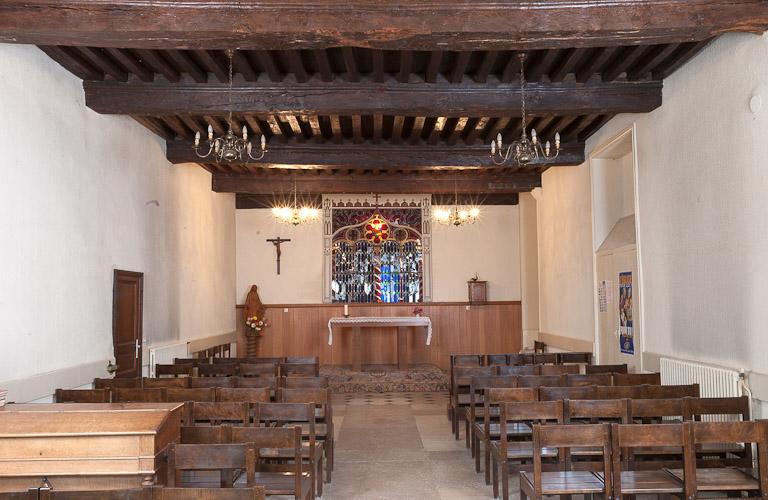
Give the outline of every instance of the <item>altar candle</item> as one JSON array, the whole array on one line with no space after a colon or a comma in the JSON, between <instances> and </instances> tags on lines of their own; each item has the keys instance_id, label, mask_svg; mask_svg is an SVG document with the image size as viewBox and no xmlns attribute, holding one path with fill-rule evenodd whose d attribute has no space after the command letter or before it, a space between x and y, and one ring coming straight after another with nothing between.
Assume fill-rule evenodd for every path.
<instances>
[{"instance_id":1,"label":"altar candle","mask_svg":"<svg viewBox=\"0 0 768 500\"><path fill-rule=\"evenodd\" d=\"M344 307L344 315L347 316L349 315L349 308L348 304L345 304Z\"/></svg>"}]
</instances>

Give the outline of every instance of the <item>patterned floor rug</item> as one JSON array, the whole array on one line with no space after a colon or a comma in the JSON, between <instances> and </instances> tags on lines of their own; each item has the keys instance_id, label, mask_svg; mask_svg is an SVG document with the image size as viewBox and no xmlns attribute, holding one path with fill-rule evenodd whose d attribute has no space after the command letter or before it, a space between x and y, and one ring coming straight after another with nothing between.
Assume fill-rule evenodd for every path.
<instances>
[{"instance_id":1,"label":"patterned floor rug","mask_svg":"<svg viewBox=\"0 0 768 500\"><path fill-rule=\"evenodd\" d=\"M448 390L449 380L448 375L439 368L433 365L415 365L406 371L399 371L396 367L384 365L365 365L362 372L356 372L345 366L321 366L320 375L328 377L330 386L334 393L374 393L397 392L442 392Z\"/></svg>"}]
</instances>

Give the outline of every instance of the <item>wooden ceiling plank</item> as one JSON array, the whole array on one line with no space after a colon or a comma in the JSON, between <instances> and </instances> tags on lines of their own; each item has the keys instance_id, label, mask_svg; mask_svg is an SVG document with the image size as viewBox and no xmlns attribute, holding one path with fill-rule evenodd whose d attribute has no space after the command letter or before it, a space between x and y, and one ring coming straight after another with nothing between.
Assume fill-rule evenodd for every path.
<instances>
[{"instance_id":1,"label":"wooden ceiling plank","mask_svg":"<svg viewBox=\"0 0 768 500\"><path fill-rule=\"evenodd\" d=\"M575 141L578 135L596 119L599 115L583 115L574 120L569 126L565 128L561 134L562 139L567 142Z\"/></svg>"},{"instance_id":2,"label":"wooden ceiling plank","mask_svg":"<svg viewBox=\"0 0 768 500\"><path fill-rule=\"evenodd\" d=\"M343 134L339 116L334 114L329 115L330 120L332 133L332 139L334 143L341 143L343 140Z\"/></svg>"},{"instance_id":3,"label":"wooden ceiling plank","mask_svg":"<svg viewBox=\"0 0 768 500\"><path fill-rule=\"evenodd\" d=\"M199 83L206 83L208 78L208 72L198 66L197 62L194 61L186 51L176 50L172 49L165 52L172 61L186 73L190 75L193 80Z\"/></svg>"},{"instance_id":4,"label":"wooden ceiling plank","mask_svg":"<svg viewBox=\"0 0 768 500\"><path fill-rule=\"evenodd\" d=\"M445 128L447 119L446 117L437 117L434 121L431 127L427 141L428 143L433 145L437 144L441 137Z\"/></svg>"},{"instance_id":5,"label":"wooden ceiling plank","mask_svg":"<svg viewBox=\"0 0 768 500\"><path fill-rule=\"evenodd\" d=\"M466 134L464 139L466 144L474 144L479 136L483 133L491 118L489 117L481 117L477 122L475 126Z\"/></svg>"},{"instance_id":6,"label":"wooden ceiling plank","mask_svg":"<svg viewBox=\"0 0 768 500\"><path fill-rule=\"evenodd\" d=\"M322 81L329 82L333 81L334 77L329 60L328 55L325 49L316 49L312 51L312 52Z\"/></svg>"},{"instance_id":7,"label":"wooden ceiling plank","mask_svg":"<svg viewBox=\"0 0 768 500\"><path fill-rule=\"evenodd\" d=\"M671 56L666 60L661 62L657 67L653 68L652 73L653 80L663 80L695 56L708 45L712 42L713 39L708 39L703 41L681 44L677 52Z\"/></svg>"},{"instance_id":8,"label":"wooden ceiling plank","mask_svg":"<svg viewBox=\"0 0 768 500\"><path fill-rule=\"evenodd\" d=\"M615 53L615 48L605 47L594 49L594 52L584 65L576 72L576 81L579 83L585 83L597 72L602 68Z\"/></svg>"},{"instance_id":9,"label":"wooden ceiling plank","mask_svg":"<svg viewBox=\"0 0 768 500\"><path fill-rule=\"evenodd\" d=\"M428 60L424 78L426 83L436 83L441 64L442 63L443 53L441 50L434 50L430 52Z\"/></svg>"},{"instance_id":10,"label":"wooden ceiling plank","mask_svg":"<svg viewBox=\"0 0 768 500\"><path fill-rule=\"evenodd\" d=\"M638 60L648 48L643 46L635 46L631 47L628 47L618 53L614 59L602 73L602 80L605 82L610 82L615 80Z\"/></svg>"},{"instance_id":11,"label":"wooden ceiling plank","mask_svg":"<svg viewBox=\"0 0 768 500\"><path fill-rule=\"evenodd\" d=\"M120 64L142 81L147 82L154 82L154 72L139 62L139 60L131 54L129 50L116 48L106 48L105 50Z\"/></svg>"},{"instance_id":12,"label":"wooden ceiling plank","mask_svg":"<svg viewBox=\"0 0 768 500\"><path fill-rule=\"evenodd\" d=\"M505 83L509 83L515 81L519 79L520 65L520 61L517 53L513 52L508 54L509 58L503 70L500 78L501 82Z\"/></svg>"},{"instance_id":13,"label":"wooden ceiling plank","mask_svg":"<svg viewBox=\"0 0 768 500\"><path fill-rule=\"evenodd\" d=\"M132 116L133 119L141 124L154 133L165 139L167 141L173 141L175 138L175 133L171 130L163 123L153 117L143 116ZM187 143L190 148L192 143ZM194 163L200 159L197 160L193 160Z\"/></svg>"},{"instance_id":14,"label":"wooden ceiling plank","mask_svg":"<svg viewBox=\"0 0 768 500\"><path fill-rule=\"evenodd\" d=\"M178 82L180 79L180 73L174 68L162 57L158 51L145 49L140 49L136 51L140 57L151 67L158 73L162 74L169 82Z\"/></svg>"},{"instance_id":15,"label":"wooden ceiling plank","mask_svg":"<svg viewBox=\"0 0 768 500\"><path fill-rule=\"evenodd\" d=\"M455 145L461 137L464 132L468 122L470 118L466 117L459 117L454 127L446 141L448 145Z\"/></svg>"},{"instance_id":16,"label":"wooden ceiling plank","mask_svg":"<svg viewBox=\"0 0 768 500\"><path fill-rule=\"evenodd\" d=\"M283 52L283 55L286 59L288 64L288 68L293 72L298 83L304 83L308 81L309 77L308 73L304 65L301 55L299 51L290 50Z\"/></svg>"},{"instance_id":17,"label":"wooden ceiling plank","mask_svg":"<svg viewBox=\"0 0 768 500\"><path fill-rule=\"evenodd\" d=\"M220 83L228 83L228 67L218 60L218 55L215 51L205 50L196 50L195 53L201 61L204 66L206 71L214 74Z\"/></svg>"},{"instance_id":18,"label":"wooden ceiling plank","mask_svg":"<svg viewBox=\"0 0 768 500\"><path fill-rule=\"evenodd\" d=\"M375 49L371 51L372 61L372 76L374 81L380 83L385 81L384 66L384 58L383 51Z\"/></svg>"},{"instance_id":19,"label":"wooden ceiling plank","mask_svg":"<svg viewBox=\"0 0 768 500\"><path fill-rule=\"evenodd\" d=\"M380 143L382 138L383 120L383 115L379 113L373 114L373 136L372 138L374 143L376 144Z\"/></svg>"},{"instance_id":20,"label":"wooden ceiling plank","mask_svg":"<svg viewBox=\"0 0 768 500\"><path fill-rule=\"evenodd\" d=\"M360 82L360 75L355 57L354 49L351 47L343 47L342 52L344 63L346 70L346 80L350 82Z\"/></svg>"},{"instance_id":21,"label":"wooden ceiling plank","mask_svg":"<svg viewBox=\"0 0 768 500\"><path fill-rule=\"evenodd\" d=\"M653 50L649 50L646 55L633 66L627 69L627 79L631 81L636 81L644 78L650 74L652 69L661 62L665 60L678 48L678 44L670 44L660 46Z\"/></svg>"},{"instance_id":22,"label":"wooden ceiling plank","mask_svg":"<svg viewBox=\"0 0 768 500\"><path fill-rule=\"evenodd\" d=\"M83 59L81 55L73 53L71 49L66 47L50 46L38 46L41 50L69 71L84 80L104 80L104 72L98 68L93 66L87 61Z\"/></svg>"},{"instance_id":23,"label":"wooden ceiling plank","mask_svg":"<svg viewBox=\"0 0 768 500\"><path fill-rule=\"evenodd\" d=\"M185 139L191 139L194 134L190 134L189 130L187 128L184 124L178 117L170 115L170 116L159 117L158 119L171 129L179 137Z\"/></svg>"},{"instance_id":24,"label":"wooden ceiling plank","mask_svg":"<svg viewBox=\"0 0 768 500\"><path fill-rule=\"evenodd\" d=\"M457 54L450 75L449 82L456 84L461 83L471 56L471 51L462 51Z\"/></svg>"},{"instance_id":25,"label":"wooden ceiling plank","mask_svg":"<svg viewBox=\"0 0 768 500\"><path fill-rule=\"evenodd\" d=\"M207 125L203 126L198 121L195 117L188 115L179 115L178 118L194 133L199 131L201 135L201 139L207 137Z\"/></svg>"},{"instance_id":26,"label":"wooden ceiling plank","mask_svg":"<svg viewBox=\"0 0 768 500\"><path fill-rule=\"evenodd\" d=\"M646 2L606 2L570 0L542 2L498 2L486 4L481 10L475 3L450 0L383 5L379 2L325 2L319 5L303 2L281 2L259 3L258 15L251 15L238 2L157 2L153 0L124 0L63 3L59 0L5 0L0 8L0 42L48 45L131 47L143 49L175 48L189 49L238 47L242 49L309 49L350 46L395 50L531 50L566 47L594 47L618 45L646 45L700 41L731 31L761 33L768 29L768 4L763 0L673 0Z\"/></svg>"},{"instance_id":27,"label":"wooden ceiling plank","mask_svg":"<svg viewBox=\"0 0 768 500\"><path fill-rule=\"evenodd\" d=\"M425 125L426 117L418 116L414 117L414 121L409 140L410 144L418 144L421 140L423 130Z\"/></svg>"},{"instance_id":28,"label":"wooden ceiling plank","mask_svg":"<svg viewBox=\"0 0 768 500\"><path fill-rule=\"evenodd\" d=\"M393 119L393 125L391 134L390 141L395 144L399 144L402 140L402 131L405 119L405 117L401 115L396 115Z\"/></svg>"},{"instance_id":29,"label":"wooden ceiling plank","mask_svg":"<svg viewBox=\"0 0 768 500\"><path fill-rule=\"evenodd\" d=\"M413 55L412 51L406 51L400 51L399 70L397 80L401 83L408 83L411 74L412 68L412 61Z\"/></svg>"},{"instance_id":30,"label":"wooden ceiling plank","mask_svg":"<svg viewBox=\"0 0 768 500\"><path fill-rule=\"evenodd\" d=\"M318 116L314 115L309 115L302 118L308 123L311 130L312 135L312 139L317 142L322 142L324 139L320 125Z\"/></svg>"},{"instance_id":31,"label":"wooden ceiling plank","mask_svg":"<svg viewBox=\"0 0 768 500\"><path fill-rule=\"evenodd\" d=\"M233 52L233 71L240 73L245 80L249 82L257 81L258 77L258 74L247 57L244 51L237 50Z\"/></svg>"},{"instance_id":32,"label":"wooden ceiling plank","mask_svg":"<svg viewBox=\"0 0 768 500\"><path fill-rule=\"evenodd\" d=\"M582 48L575 48L571 49L568 49L562 58L558 63L557 69L550 73L550 81L558 83L563 81L566 76L573 71L576 65L584 55L588 49Z\"/></svg>"},{"instance_id":33,"label":"wooden ceiling plank","mask_svg":"<svg viewBox=\"0 0 768 500\"><path fill-rule=\"evenodd\" d=\"M284 115L285 120L289 125L292 133L299 143L304 142L305 137L296 116L291 114L287 114L289 115Z\"/></svg>"},{"instance_id":34,"label":"wooden ceiling plank","mask_svg":"<svg viewBox=\"0 0 768 500\"><path fill-rule=\"evenodd\" d=\"M222 124L217 117L209 115L203 115L203 119L206 123L206 129L209 124L211 126L216 134L221 135L225 134L227 131L225 127Z\"/></svg>"},{"instance_id":35,"label":"wooden ceiling plank","mask_svg":"<svg viewBox=\"0 0 768 500\"><path fill-rule=\"evenodd\" d=\"M250 129L251 134L264 135L267 141L273 136L271 129L267 123L258 120L256 116L250 114L246 114L243 118Z\"/></svg>"},{"instance_id":36,"label":"wooden ceiling plank","mask_svg":"<svg viewBox=\"0 0 768 500\"><path fill-rule=\"evenodd\" d=\"M588 138L598 130L614 116L611 115L599 115L586 127L578 135L578 139L584 141Z\"/></svg>"},{"instance_id":37,"label":"wooden ceiling plank","mask_svg":"<svg viewBox=\"0 0 768 500\"><path fill-rule=\"evenodd\" d=\"M487 80L499 53L498 51L492 50L487 50L484 54L480 65L473 75L473 79L478 83L487 83Z\"/></svg>"},{"instance_id":38,"label":"wooden ceiling plank","mask_svg":"<svg viewBox=\"0 0 768 500\"><path fill-rule=\"evenodd\" d=\"M281 143L287 142L287 137L275 116L270 114L263 117L264 121L268 124L272 133L272 136L277 138Z\"/></svg>"},{"instance_id":39,"label":"wooden ceiling plank","mask_svg":"<svg viewBox=\"0 0 768 500\"><path fill-rule=\"evenodd\" d=\"M458 203L462 205L485 206L513 206L519 204L519 193L504 193L500 194L486 193L463 193L458 196ZM235 207L239 210L260 209L271 208L284 202L282 194L278 193L260 194L237 193ZM311 206L320 207L322 200L322 192L301 192L302 201ZM451 205L455 202L453 193L443 194L437 193L432 196L432 206ZM202 167L214 174L219 173L221 170L216 170L212 164L201 164ZM385 171L384 174L394 175L398 172Z\"/></svg>"},{"instance_id":40,"label":"wooden ceiling plank","mask_svg":"<svg viewBox=\"0 0 768 500\"><path fill-rule=\"evenodd\" d=\"M532 83L540 81L542 76L550 72L561 52L557 50L546 50L536 61L527 61L525 75L527 81Z\"/></svg>"},{"instance_id":41,"label":"wooden ceiling plank","mask_svg":"<svg viewBox=\"0 0 768 500\"><path fill-rule=\"evenodd\" d=\"M79 51L82 57L94 66L102 70L107 75L118 81L124 82L128 81L128 72L113 62L109 54L102 51L104 49L88 47L76 47L71 50Z\"/></svg>"},{"instance_id":42,"label":"wooden ceiling plank","mask_svg":"<svg viewBox=\"0 0 768 500\"><path fill-rule=\"evenodd\" d=\"M362 119L360 115L352 115L353 140L354 144L360 144L363 142L362 125Z\"/></svg>"},{"instance_id":43,"label":"wooden ceiling plank","mask_svg":"<svg viewBox=\"0 0 768 500\"><path fill-rule=\"evenodd\" d=\"M271 51L267 50L257 50L255 53L257 60L272 82L282 82L285 75L278 67Z\"/></svg>"},{"instance_id":44,"label":"wooden ceiling plank","mask_svg":"<svg viewBox=\"0 0 768 500\"><path fill-rule=\"evenodd\" d=\"M487 133L483 138L483 143L487 142L488 144L492 140L509 125L513 118L509 117L502 117L494 119Z\"/></svg>"},{"instance_id":45,"label":"wooden ceiling plank","mask_svg":"<svg viewBox=\"0 0 768 500\"><path fill-rule=\"evenodd\" d=\"M364 114L443 116L449 117L480 116L500 117L519 114L520 90L518 83L492 85L472 83L453 84L446 82L428 85L402 84L391 80L383 84L368 82L352 84L341 81L278 85L268 82L257 82L236 86L232 107L234 112L264 114L276 112L315 115L339 114L343 115ZM219 83L170 85L163 82L149 83L135 82L123 83L111 81L100 82L86 81L84 87L88 107L100 113L158 115L189 113L220 113L230 108L228 85ZM607 83L593 80L584 84L569 82L559 84L531 83L526 88L529 110L533 114L598 114L651 111L661 105L662 83L653 81L633 82L620 81Z\"/></svg>"}]
</instances>

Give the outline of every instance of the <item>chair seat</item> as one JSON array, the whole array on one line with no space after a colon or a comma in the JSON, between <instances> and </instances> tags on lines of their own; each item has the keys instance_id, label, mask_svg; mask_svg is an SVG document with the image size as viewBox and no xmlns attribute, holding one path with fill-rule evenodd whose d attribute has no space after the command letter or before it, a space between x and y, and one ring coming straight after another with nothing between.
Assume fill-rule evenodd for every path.
<instances>
[{"instance_id":1,"label":"chair seat","mask_svg":"<svg viewBox=\"0 0 768 500\"><path fill-rule=\"evenodd\" d=\"M255 476L255 483L260 486L264 486L266 495L294 495L295 489L295 475L276 472L257 472ZM311 491L311 483L310 479L307 475L303 475L301 479L301 489L305 496Z\"/></svg>"},{"instance_id":2,"label":"chair seat","mask_svg":"<svg viewBox=\"0 0 768 500\"><path fill-rule=\"evenodd\" d=\"M542 494L547 495L558 495L581 494L600 493L604 491L604 484L602 479L592 472L584 471L565 471L561 472L542 472ZM534 476L533 472L521 472L520 480L528 483L530 489L533 490L534 480Z\"/></svg>"},{"instance_id":3,"label":"chair seat","mask_svg":"<svg viewBox=\"0 0 768 500\"><path fill-rule=\"evenodd\" d=\"M667 494L682 493L684 489L682 482L667 471L665 470L650 470L646 471L621 471L621 492L624 494ZM602 477L602 473L598 473L599 477Z\"/></svg>"},{"instance_id":4,"label":"chair seat","mask_svg":"<svg viewBox=\"0 0 768 500\"><path fill-rule=\"evenodd\" d=\"M517 442L508 442L507 447L507 459L510 460L533 459L533 444L529 441L519 441ZM558 455L558 448L542 448L542 458L556 458ZM496 455L499 456L501 452L501 447L500 442L494 442L491 446L493 447Z\"/></svg>"},{"instance_id":5,"label":"chair seat","mask_svg":"<svg viewBox=\"0 0 768 500\"><path fill-rule=\"evenodd\" d=\"M759 482L755 477L750 469L744 470L737 468L696 468L696 475L697 487L699 491L730 491L759 490L760 487ZM668 469L669 472L678 479L682 481L684 476L682 469Z\"/></svg>"},{"instance_id":6,"label":"chair seat","mask_svg":"<svg viewBox=\"0 0 768 500\"><path fill-rule=\"evenodd\" d=\"M638 447L633 449L635 455L682 455L683 451L681 447L673 446L655 446L651 447Z\"/></svg>"},{"instance_id":7,"label":"chair seat","mask_svg":"<svg viewBox=\"0 0 768 500\"><path fill-rule=\"evenodd\" d=\"M521 422L511 424L507 424L507 437L530 437L532 434L532 429L528 424ZM499 439L500 435L500 424L489 424L489 432L491 439Z\"/></svg>"},{"instance_id":8,"label":"chair seat","mask_svg":"<svg viewBox=\"0 0 768 500\"><path fill-rule=\"evenodd\" d=\"M315 426L315 432L316 438L321 439L321 440L326 438L328 430L327 424L323 424L317 423ZM309 434L309 424L303 423L299 424L302 430L302 436L306 438ZM298 424L293 423L291 424L286 424L289 426L294 426Z\"/></svg>"},{"instance_id":9,"label":"chair seat","mask_svg":"<svg viewBox=\"0 0 768 500\"><path fill-rule=\"evenodd\" d=\"M574 447L570 449L571 455L574 456L584 456L595 457L603 455L603 448L595 446L596 447Z\"/></svg>"},{"instance_id":10,"label":"chair seat","mask_svg":"<svg viewBox=\"0 0 768 500\"><path fill-rule=\"evenodd\" d=\"M259 450L260 456L264 458L293 458L294 454L294 449L263 448ZM302 442L302 458L310 458L310 444L307 442ZM315 458L322 456L323 452L323 447L321 442L316 442L315 449Z\"/></svg>"}]
</instances>

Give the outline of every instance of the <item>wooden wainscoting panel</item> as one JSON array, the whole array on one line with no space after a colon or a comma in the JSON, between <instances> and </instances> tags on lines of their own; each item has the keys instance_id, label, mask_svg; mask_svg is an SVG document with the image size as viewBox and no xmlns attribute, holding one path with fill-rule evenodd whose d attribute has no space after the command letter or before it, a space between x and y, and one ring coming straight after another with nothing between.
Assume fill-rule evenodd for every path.
<instances>
[{"instance_id":1,"label":"wooden wainscoting panel","mask_svg":"<svg viewBox=\"0 0 768 500\"><path fill-rule=\"evenodd\" d=\"M521 303L510 301L473 305L467 309L467 303L432 303L418 304L433 322L433 334L431 346L425 346L426 332L422 329L412 329L408 339L408 346L412 362L434 364L444 369L448 369L449 357L452 353L499 353L520 351L522 343ZM302 304L298 305L265 305L265 314L270 326L264 330L259 346L259 356L319 356L322 364L351 364L353 340L350 330L335 328L333 345L328 347L328 319L343 316L343 304ZM365 328L362 337L363 364L397 364L397 337L395 328ZM350 316L411 316L415 305L382 304L351 304ZM244 352L245 338L240 309L238 305L238 353Z\"/></svg>"}]
</instances>

